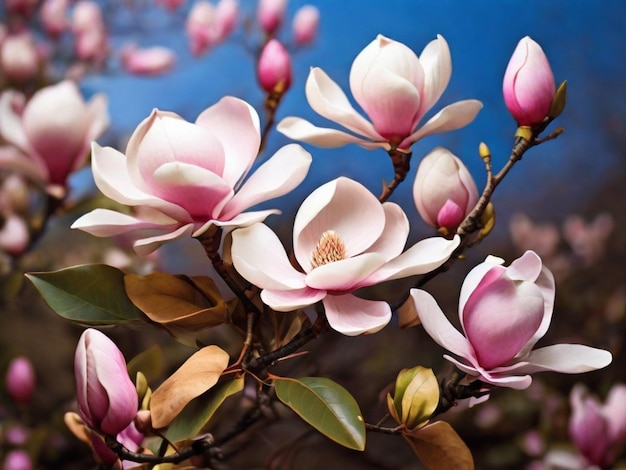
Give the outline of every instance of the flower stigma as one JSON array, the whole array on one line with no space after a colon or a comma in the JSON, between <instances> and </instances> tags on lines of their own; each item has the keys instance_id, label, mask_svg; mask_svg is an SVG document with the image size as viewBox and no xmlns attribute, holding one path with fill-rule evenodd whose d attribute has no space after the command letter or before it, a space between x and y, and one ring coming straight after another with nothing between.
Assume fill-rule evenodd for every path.
<instances>
[{"instance_id":1,"label":"flower stigma","mask_svg":"<svg viewBox=\"0 0 626 470\"><path fill-rule=\"evenodd\" d=\"M312 254L312 258L311 260L313 268L315 268L333 262L345 259L346 255L346 248L344 243L334 230L328 230L322 234L318 243Z\"/></svg>"}]
</instances>

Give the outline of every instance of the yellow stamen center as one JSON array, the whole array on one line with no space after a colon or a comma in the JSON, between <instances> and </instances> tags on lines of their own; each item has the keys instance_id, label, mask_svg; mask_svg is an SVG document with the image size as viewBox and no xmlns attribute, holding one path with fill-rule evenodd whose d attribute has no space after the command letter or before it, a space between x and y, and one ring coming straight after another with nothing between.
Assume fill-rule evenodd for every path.
<instances>
[{"instance_id":1,"label":"yellow stamen center","mask_svg":"<svg viewBox=\"0 0 626 470\"><path fill-rule=\"evenodd\" d=\"M312 254L312 258L311 260L313 268L315 268L329 263L345 259L346 255L346 250L345 245L339 236L333 230L328 230L322 234L318 243Z\"/></svg>"}]
</instances>

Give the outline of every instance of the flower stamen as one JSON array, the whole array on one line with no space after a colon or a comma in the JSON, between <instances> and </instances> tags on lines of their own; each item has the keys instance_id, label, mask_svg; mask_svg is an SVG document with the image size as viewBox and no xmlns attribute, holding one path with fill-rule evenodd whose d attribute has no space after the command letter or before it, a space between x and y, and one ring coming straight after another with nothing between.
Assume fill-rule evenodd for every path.
<instances>
[{"instance_id":1,"label":"flower stamen","mask_svg":"<svg viewBox=\"0 0 626 470\"><path fill-rule=\"evenodd\" d=\"M318 243L312 254L311 260L313 268L315 268L333 262L345 259L346 257L346 248L344 243L338 235L332 230L328 230L322 234Z\"/></svg>"}]
</instances>

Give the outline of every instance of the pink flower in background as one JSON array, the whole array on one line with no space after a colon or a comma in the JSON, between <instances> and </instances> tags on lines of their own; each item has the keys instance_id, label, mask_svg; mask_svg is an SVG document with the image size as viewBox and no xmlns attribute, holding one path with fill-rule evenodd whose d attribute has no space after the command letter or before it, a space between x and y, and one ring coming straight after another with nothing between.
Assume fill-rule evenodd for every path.
<instances>
[{"instance_id":1,"label":"pink flower in background","mask_svg":"<svg viewBox=\"0 0 626 470\"><path fill-rule=\"evenodd\" d=\"M478 379L489 384L517 389L527 388L532 380L529 373L550 370L565 373L579 373L606 367L612 360L610 352L581 345L560 344L532 350L537 341L545 335L551 321L555 288L553 276L542 264L541 260L534 252L528 251L508 267L502 266L503 260L490 256L467 275L461 289L459 304L459 318L465 337L453 327L432 296L424 290L414 289L410 292L420 319L426 332L440 345L462 359L458 360L447 355L443 356L473 379Z\"/></svg>"},{"instance_id":2,"label":"pink flower in background","mask_svg":"<svg viewBox=\"0 0 626 470\"><path fill-rule=\"evenodd\" d=\"M102 64L108 55L108 38L105 25L100 7L97 3L87 0L79 0L74 7L72 17L72 31L75 36L75 47L77 56L81 60L98 64Z\"/></svg>"},{"instance_id":3,"label":"pink flower in background","mask_svg":"<svg viewBox=\"0 0 626 470\"><path fill-rule=\"evenodd\" d=\"M306 175L311 162L311 155L300 146L293 144L283 147L243 182L257 156L260 143L259 119L255 110L245 102L233 97L226 97L201 113L195 123L190 123L173 113L155 110L138 127L130 138L125 155L110 147L103 148L94 143L92 153L92 168L96 184L106 196L116 201L139 209L134 216L105 209L97 209L79 218L72 226L97 236L111 236L129 232L140 231L134 246L139 254L148 254L164 243L184 237L201 235L212 225L231 227L246 226L263 220L278 210L244 211L259 203L286 194L300 184ZM161 235L147 236L142 229L156 229Z\"/></svg>"},{"instance_id":4,"label":"pink flower in background","mask_svg":"<svg viewBox=\"0 0 626 470\"><path fill-rule=\"evenodd\" d=\"M265 33L269 36L273 36L283 23L287 4L287 0L259 0L257 8L257 21Z\"/></svg>"},{"instance_id":5,"label":"pink flower in background","mask_svg":"<svg viewBox=\"0 0 626 470\"><path fill-rule=\"evenodd\" d=\"M181 7L185 2L187 0L157 0L155 4L162 6L167 9L171 11L174 11Z\"/></svg>"},{"instance_id":6,"label":"pink flower in background","mask_svg":"<svg viewBox=\"0 0 626 470\"><path fill-rule=\"evenodd\" d=\"M541 47L529 37L525 36L518 44L511 58L506 70L503 81L503 93L506 106L519 126L529 126L540 124L547 116L556 91L554 76L547 58Z\"/></svg>"},{"instance_id":7,"label":"pink flower in background","mask_svg":"<svg viewBox=\"0 0 626 470\"><path fill-rule=\"evenodd\" d=\"M69 25L69 22L67 16L67 9L69 4L69 0L45 0L41 8L40 13L41 22L46 32L53 37L57 37L67 29Z\"/></svg>"},{"instance_id":8,"label":"pink flower in background","mask_svg":"<svg viewBox=\"0 0 626 470\"><path fill-rule=\"evenodd\" d=\"M276 39L271 39L263 48L259 57L257 68L257 76L262 89L269 93L276 91L284 92L288 90L291 84L292 78L292 73L291 58L289 53L283 45Z\"/></svg>"},{"instance_id":9,"label":"pink flower in background","mask_svg":"<svg viewBox=\"0 0 626 470\"><path fill-rule=\"evenodd\" d=\"M615 384L611 389L604 404L600 403L596 397L590 396L588 391L584 385L578 384L571 390L570 399L572 410L569 423L569 435L576 446L589 463L603 468L607 468L614 463L626 443L626 386L622 384Z\"/></svg>"},{"instance_id":10,"label":"pink flower in background","mask_svg":"<svg viewBox=\"0 0 626 470\"><path fill-rule=\"evenodd\" d=\"M81 336L76 350L74 367L77 390L77 398L80 416L86 425L92 429L114 436L128 427L135 417L138 407L138 399L136 389L128 374L124 357L118 348L107 336L95 329L86 329Z\"/></svg>"},{"instance_id":11,"label":"pink flower in background","mask_svg":"<svg viewBox=\"0 0 626 470\"><path fill-rule=\"evenodd\" d=\"M189 42L189 46L191 51L194 56L200 56L207 52L210 48L224 41L232 32L236 26L239 13L239 3L235 0L220 0L216 6L205 0L200 0L194 4L188 15L186 23L186 30Z\"/></svg>"},{"instance_id":12,"label":"pink flower in background","mask_svg":"<svg viewBox=\"0 0 626 470\"><path fill-rule=\"evenodd\" d=\"M323 185L308 196L299 208L294 222L293 245L295 257L302 271L294 268L277 236L264 223L233 231L231 253L234 266L243 277L263 289L260 299L276 311L290 311L322 301L330 327L341 333L351 335L376 332L384 327L392 317L390 307L386 302L361 299L352 294L356 289L386 281L429 272L444 263L458 245L460 239L448 240L438 237L423 240L403 252L409 231L408 221L400 206L388 202L381 205L376 197L363 186L355 181L342 177Z\"/></svg>"},{"instance_id":13,"label":"pink flower in background","mask_svg":"<svg viewBox=\"0 0 626 470\"><path fill-rule=\"evenodd\" d=\"M15 82L24 82L35 77L38 72L40 64L40 59L34 39L29 33L24 32L19 34L11 35L6 36L0 46L0 64L3 75Z\"/></svg>"},{"instance_id":14,"label":"pink flower in background","mask_svg":"<svg viewBox=\"0 0 626 470\"><path fill-rule=\"evenodd\" d=\"M446 149L439 146L421 160L413 187L413 193L415 204L422 219L428 224L434 227L444 227L454 230L473 209L479 198L477 187L471 175L461 160Z\"/></svg>"},{"instance_id":15,"label":"pink flower in background","mask_svg":"<svg viewBox=\"0 0 626 470\"><path fill-rule=\"evenodd\" d=\"M60 197L63 193L68 176L87 161L89 143L100 136L108 125L107 101L103 94L95 95L88 103L84 101L76 84L70 81L65 81L43 88L36 92L27 103L21 93L10 90L3 93L0 97L0 132L5 139L24 151L30 158L42 180L49 185L49 191Z\"/></svg>"},{"instance_id":16,"label":"pink flower in background","mask_svg":"<svg viewBox=\"0 0 626 470\"><path fill-rule=\"evenodd\" d=\"M11 360L5 378L6 390L15 402L22 405L28 405L35 390L36 380L34 369L29 359L23 356L19 356Z\"/></svg>"},{"instance_id":17,"label":"pink flower in background","mask_svg":"<svg viewBox=\"0 0 626 470\"><path fill-rule=\"evenodd\" d=\"M293 35L296 44L303 45L311 43L315 38L317 36L320 16L319 11L314 5L305 5L298 10L295 15L292 24Z\"/></svg>"},{"instance_id":18,"label":"pink flower in background","mask_svg":"<svg viewBox=\"0 0 626 470\"><path fill-rule=\"evenodd\" d=\"M239 15L239 4L237 0L220 0L216 5L214 13L215 36L214 41L218 43L223 41L232 33L236 26Z\"/></svg>"},{"instance_id":19,"label":"pink flower in background","mask_svg":"<svg viewBox=\"0 0 626 470\"><path fill-rule=\"evenodd\" d=\"M7 452L5 458L4 456L3 470L32 470L33 466L32 461L29 454L24 450L19 449L15 449Z\"/></svg>"},{"instance_id":20,"label":"pink flower in background","mask_svg":"<svg viewBox=\"0 0 626 470\"><path fill-rule=\"evenodd\" d=\"M382 147L387 150L396 147L407 151L416 141L428 135L457 129L471 123L483 105L477 100L460 101L444 108L418 129L419 122L438 100L448 84L451 74L451 59L447 43L441 35L427 45L419 58L404 44L380 35L354 59L350 73L350 88L355 99L372 121L367 120L354 109L339 86L320 68L312 68L306 83L306 94L309 104L318 114L347 128L352 134L333 129L317 127L302 118L288 117L282 120L277 127L280 132L291 138L323 147L337 147L351 143L370 149Z\"/></svg>"},{"instance_id":21,"label":"pink flower in background","mask_svg":"<svg viewBox=\"0 0 626 470\"><path fill-rule=\"evenodd\" d=\"M132 74L143 75L157 75L162 74L170 70L174 65L176 58L175 53L170 49L163 47L154 47L139 49L133 44L128 44L120 50L121 61L122 65L126 71Z\"/></svg>"}]
</instances>

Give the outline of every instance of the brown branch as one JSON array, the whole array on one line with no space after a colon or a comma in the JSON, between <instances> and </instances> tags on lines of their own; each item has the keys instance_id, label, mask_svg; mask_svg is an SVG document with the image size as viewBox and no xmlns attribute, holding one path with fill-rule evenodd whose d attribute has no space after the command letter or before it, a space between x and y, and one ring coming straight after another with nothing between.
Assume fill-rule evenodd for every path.
<instances>
[{"instance_id":1,"label":"brown branch","mask_svg":"<svg viewBox=\"0 0 626 470\"><path fill-rule=\"evenodd\" d=\"M220 459L221 452L219 448L215 446L212 438L193 441L190 447L182 451L172 454L164 456L137 453L129 450L112 436L106 436L105 440L106 444L120 459L140 463L148 463L152 464L171 463L176 464L195 456L209 452L212 457Z\"/></svg>"},{"instance_id":2,"label":"brown branch","mask_svg":"<svg viewBox=\"0 0 626 470\"><path fill-rule=\"evenodd\" d=\"M389 198L400 183L404 181L410 169L410 162L412 154L411 152L404 152L396 148L391 148L388 153L391 158L394 169L394 177L391 183L388 185L383 182L383 189L379 199L381 203L385 202Z\"/></svg>"}]
</instances>

